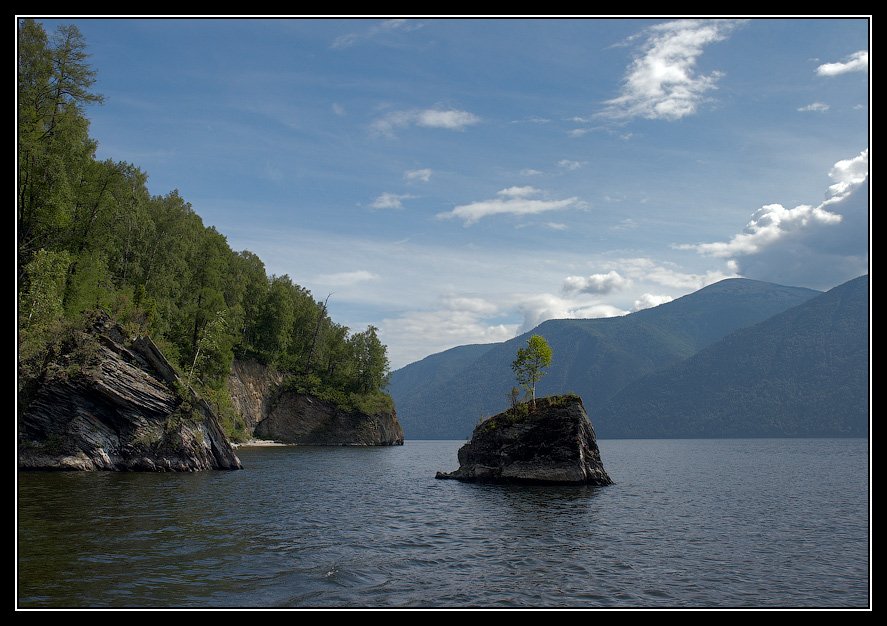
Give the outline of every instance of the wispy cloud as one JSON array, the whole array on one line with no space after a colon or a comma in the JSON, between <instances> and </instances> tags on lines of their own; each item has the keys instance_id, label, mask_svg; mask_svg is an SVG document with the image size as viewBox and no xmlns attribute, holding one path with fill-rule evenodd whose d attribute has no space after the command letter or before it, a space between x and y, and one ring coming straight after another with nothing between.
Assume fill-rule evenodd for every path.
<instances>
[{"instance_id":1,"label":"wispy cloud","mask_svg":"<svg viewBox=\"0 0 887 626\"><path fill-rule=\"evenodd\" d=\"M864 72L868 70L869 60L868 50L860 50L846 57L843 61L823 64L817 67L816 73L821 76L830 77L852 72Z\"/></svg>"},{"instance_id":2,"label":"wispy cloud","mask_svg":"<svg viewBox=\"0 0 887 626\"><path fill-rule=\"evenodd\" d=\"M820 102L816 102L797 108L797 111L802 112L824 112L830 110L830 105Z\"/></svg>"},{"instance_id":3,"label":"wispy cloud","mask_svg":"<svg viewBox=\"0 0 887 626\"><path fill-rule=\"evenodd\" d=\"M417 181L426 183L430 181L433 171L429 168L421 168L423 169L410 170L404 171L404 179L411 181Z\"/></svg>"},{"instance_id":4,"label":"wispy cloud","mask_svg":"<svg viewBox=\"0 0 887 626\"><path fill-rule=\"evenodd\" d=\"M526 168L519 171L520 175L525 176L537 176L543 174L543 172L539 170L530 168Z\"/></svg>"},{"instance_id":5,"label":"wispy cloud","mask_svg":"<svg viewBox=\"0 0 887 626\"><path fill-rule=\"evenodd\" d=\"M330 106L335 115L340 116L346 116L347 112L344 106L339 103L334 103Z\"/></svg>"},{"instance_id":6,"label":"wispy cloud","mask_svg":"<svg viewBox=\"0 0 887 626\"><path fill-rule=\"evenodd\" d=\"M549 229L559 231L568 230L568 225L564 223L556 222L549 222L544 222L544 226Z\"/></svg>"},{"instance_id":7,"label":"wispy cloud","mask_svg":"<svg viewBox=\"0 0 887 626\"><path fill-rule=\"evenodd\" d=\"M610 230L619 231L625 231L637 229L639 225L637 221L631 218L625 218L615 225L610 227ZM612 200L615 201L622 201L620 200ZM609 199L606 196L605 199Z\"/></svg>"},{"instance_id":8,"label":"wispy cloud","mask_svg":"<svg viewBox=\"0 0 887 626\"><path fill-rule=\"evenodd\" d=\"M410 32L423 27L425 23L417 22L412 22L406 19L391 19L375 24L365 31L360 33L349 33L336 37L330 45L331 49L343 49L351 47L359 43L365 42L387 33L399 32Z\"/></svg>"},{"instance_id":9,"label":"wispy cloud","mask_svg":"<svg viewBox=\"0 0 887 626\"><path fill-rule=\"evenodd\" d=\"M567 133L569 137L574 138L579 138L591 132L591 128L576 128L568 131Z\"/></svg>"},{"instance_id":10,"label":"wispy cloud","mask_svg":"<svg viewBox=\"0 0 887 626\"><path fill-rule=\"evenodd\" d=\"M388 136L392 136L397 129L413 126L432 128L439 128L460 131L481 121L479 117L474 114L464 110L432 108L421 110L417 109L411 110L393 111L373 121L370 128L376 133Z\"/></svg>"},{"instance_id":11,"label":"wispy cloud","mask_svg":"<svg viewBox=\"0 0 887 626\"><path fill-rule=\"evenodd\" d=\"M377 209L400 209L404 208L402 202L404 200L414 198L415 196L408 194L397 194L386 192L384 192L375 199L371 205L372 208Z\"/></svg>"},{"instance_id":12,"label":"wispy cloud","mask_svg":"<svg viewBox=\"0 0 887 626\"><path fill-rule=\"evenodd\" d=\"M352 271L317 275L315 282L325 285L336 287L346 287L369 281L379 280L380 276L371 272L364 270Z\"/></svg>"},{"instance_id":13,"label":"wispy cloud","mask_svg":"<svg viewBox=\"0 0 887 626\"><path fill-rule=\"evenodd\" d=\"M512 124L521 124L525 123L534 124L546 124L551 122L550 118L546 118L538 116L531 116L526 118L514 120L511 121Z\"/></svg>"},{"instance_id":14,"label":"wispy cloud","mask_svg":"<svg viewBox=\"0 0 887 626\"><path fill-rule=\"evenodd\" d=\"M623 289L630 285L630 281L617 272L612 270L605 274L601 273L585 276L569 276L564 279L563 290L566 293L606 294Z\"/></svg>"},{"instance_id":15,"label":"wispy cloud","mask_svg":"<svg viewBox=\"0 0 887 626\"><path fill-rule=\"evenodd\" d=\"M816 206L802 205L789 209L780 204L772 204L764 205L754 213L743 231L733 236L730 241L694 244L683 244L675 247L682 249L694 250L703 255L724 258L755 254L796 232L806 230L818 225L833 225L842 222L842 215L827 210L830 205L840 202L846 198L868 178L868 148L855 157L837 162L828 174L835 182L828 188L826 200Z\"/></svg>"},{"instance_id":16,"label":"wispy cloud","mask_svg":"<svg viewBox=\"0 0 887 626\"><path fill-rule=\"evenodd\" d=\"M734 20L680 20L655 25L639 34L644 39L640 52L627 70L620 95L606 103L608 107L600 114L615 119L628 119L637 117L674 121L695 113L708 92L716 88L717 81L723 76L718 70L706 75L696 73L695 66L705 47L725 39L742 22Z\"/></svg>"},{"instance_id":17,"label":"wispy cloud","mask_svg":"<svg viewBox=\"0 0 887 626\"><path fill-rule=\"evenodd\" d=\"M470 226L485 217L504 214L519 215L528 215L580 206L584 204L576 196L561 200L536 199L531 197L543 192L531 186L514 186L499 191L496 198L480 201L458 206L451 211L437 214L439 219L450 219L455 218L462 219L465 226Z\"/></svg>"},{"instance_id":18,"label":"wispy cloud","mask_svg":"<svg viewBox=\"0 0 887 626\"><path fill-rule=\"evenodd\" d=\"M563 169L570 171L574 171L579 169L582 167L583 163L579 161L564 159L557 162L557 166Z\"/></svg>"}]
</instances>

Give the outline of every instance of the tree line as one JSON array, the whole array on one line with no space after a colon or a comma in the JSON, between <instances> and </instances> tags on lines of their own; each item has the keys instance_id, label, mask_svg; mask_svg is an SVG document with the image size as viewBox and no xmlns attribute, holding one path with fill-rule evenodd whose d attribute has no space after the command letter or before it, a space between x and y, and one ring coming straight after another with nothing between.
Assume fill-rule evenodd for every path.
<instances>
[{"instance_id":1,"label":"tree line","mask_svg":"<svg viewBox=\"0 0 887 626\"><path fill-rule=\"evenodd\" d=\"M382 395L389 367L386 349L373 326L357 333L329 318L326 305L287 276L268 275L261 259L251 251L233 251L224 236L211 226L207 227L190 204L175 190L161 196L148 193L147 174L131 163L96 159L97 142L90 137L85 106L103 101L93 90L95 71L89 66L85 40L75 25L61 26L51 36L34 20L20 20L18 28L18 114L17 263L20 383L39 377L65 327L82 321L92 310L104 309L134 333L150 334L190 382L209 391L222 390L234 356L254 358L293 374L296 384L316 392L328 392L341 402L358 396Z\"/></svg>"}]
</instances>

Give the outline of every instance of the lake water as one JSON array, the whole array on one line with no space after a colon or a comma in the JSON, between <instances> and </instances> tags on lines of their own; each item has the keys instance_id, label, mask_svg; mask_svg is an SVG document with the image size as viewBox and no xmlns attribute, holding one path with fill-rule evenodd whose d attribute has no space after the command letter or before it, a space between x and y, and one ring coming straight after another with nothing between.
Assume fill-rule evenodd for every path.
<instances>
[{"instance_id":1,"label":"lake water","mask_svg":"<svg viewBox=\"0 0 887 626\"><path fill-rule=\"evenodd\" d=\"M433 479L436 470L455 470L458 441L409 441L401 448L240 448L245 471L186 474L20 473L18 477L18 606L774 606L866 606L869 600L868 445L862 440L600 440L603 461L616 485L600 488L473 485Z\"/></svg>"}]
</instances>

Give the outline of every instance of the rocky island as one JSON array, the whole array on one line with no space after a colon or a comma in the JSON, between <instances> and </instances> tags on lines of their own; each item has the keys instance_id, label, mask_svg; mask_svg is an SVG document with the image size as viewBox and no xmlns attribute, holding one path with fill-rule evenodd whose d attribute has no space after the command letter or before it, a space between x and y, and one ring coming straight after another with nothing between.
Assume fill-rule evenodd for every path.
<instances>
[{"instance_id":1,"label":"rocky island","mask_svg":"<svg viewBox=\"0 0 887 626\"><path fill-rule=\"evenodd\" d=\"M241 469L241 464L211 408L185 384L151 339L144 337L129 339L121 327L105 316L99 316L87 330L75 333L48 367L33 398L25 409L19 421L18 463L20 469L67 470L191 471L214 469Z\"/></svg>"},{"instance_id":2,"label":"rocky island","mask_svg":"<svg viewBox=\"0 0 887 626\"><path fill-rule=\"evenodd\" d=\"M602 464L595 434L580 397L573 394L536 399L534 408L528 403L518 404L513 408L484 420L475 427L470 441L458 450L459 469L451 473L438 472L435 478L477 482L543 484L574 484L607 485L612 483Z\"/></svg>"}]
</instances>

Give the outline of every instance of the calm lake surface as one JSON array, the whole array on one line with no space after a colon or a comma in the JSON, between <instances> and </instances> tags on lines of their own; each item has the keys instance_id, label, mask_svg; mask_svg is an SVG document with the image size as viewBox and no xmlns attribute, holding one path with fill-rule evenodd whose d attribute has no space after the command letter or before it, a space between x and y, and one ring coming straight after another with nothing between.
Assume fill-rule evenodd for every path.
<instances>
[{"instance_id":1,"label":"calm lake surface","mask_svg":"<svg viewBox=\"0 0 887 626\"><path fill-rule=\"evenodd\" d=\"M866 440L604 440L599 442L604 464L616 484L608 487L503 487L434 480L435 470L455 470L458 441L408 441L403 448L240 448L245 471L186 474L20 473L18 498L18 597L20 606L866 606L868 602L868 461Z\"/></svg>"}]
</instances>

